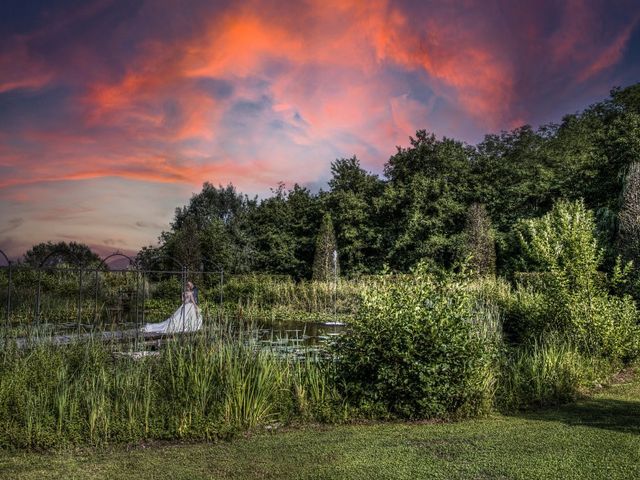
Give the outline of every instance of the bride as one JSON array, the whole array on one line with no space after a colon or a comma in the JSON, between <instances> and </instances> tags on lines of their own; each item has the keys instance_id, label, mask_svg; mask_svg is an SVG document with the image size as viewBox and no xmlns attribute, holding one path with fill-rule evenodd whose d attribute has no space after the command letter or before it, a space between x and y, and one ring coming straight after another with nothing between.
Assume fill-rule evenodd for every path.
<instances>
[{"instance_id":1,"label":"bride","mask_svg":"<svg viewBox=\"0 0 640 480\"><path fill-rule=\"evenodd\" d=\"M202 319L200 311L197 305L197 293L194 294L194 286L192 282L188 282L183 297L183 304L166 320L159 323L147 323L142 328L142 332L147 333L180 333L193 332L199 330L202 326Z\"/></svg>"}]
</instances>

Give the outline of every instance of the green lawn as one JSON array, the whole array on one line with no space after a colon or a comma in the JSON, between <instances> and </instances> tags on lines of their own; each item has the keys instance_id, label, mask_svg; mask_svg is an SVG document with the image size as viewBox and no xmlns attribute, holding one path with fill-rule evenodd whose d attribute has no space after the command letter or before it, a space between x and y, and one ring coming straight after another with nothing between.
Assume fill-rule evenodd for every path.
<instances>
[{"instance_id":1,"label":"green lawn","mask_svg":"<svg viewBox=\"0 0 640 480\"><path fill-rule=\"evenodd\" d=\"M207 479L318 478L337 479L496 478L545 478L614 478L627 479L640 478L640 377L609 388L588 399L560 408L509 416L495 416L480 420L443 424L385 424L308 428L270 434L266 433L215 444L177 444L89 451L72 451L60 453L0 452L0 478L12 479L81 478Z\"/></svg>"}]
</instances>

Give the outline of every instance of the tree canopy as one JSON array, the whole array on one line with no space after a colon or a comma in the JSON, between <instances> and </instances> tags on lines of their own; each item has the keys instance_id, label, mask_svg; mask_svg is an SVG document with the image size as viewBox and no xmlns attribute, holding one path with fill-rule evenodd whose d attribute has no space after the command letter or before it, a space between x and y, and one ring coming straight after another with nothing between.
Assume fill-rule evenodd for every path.
<instances>
[{"instance_id":1,"label":"tree canopy","mask_svg":"<svg viewBox=\"0 0 640 480\"><path fill-rule=\"evenodd\" d=\"M185 206L176 209L174 220L155 248L193 265L214 265L233 272L256 271L290 275L296 278L311 278L316 239L324 216L331 215L342 274L377 273L386 267L394 271L407 271L420 261L447 268L456 263L465 252L463 245L469 245L469 212L473 205L482 205L482 223L491 226L491 237L495 242L498 272L507 273L518 267L510 261L521 246L516 238L519 221L543 216L559 200L582 200L586 208L594 210L597 233L604 249L605 267L613 265L617 254L618 222L625 176L630 165L640 159L640 84L623 89L612 89L610 97L577 113L567 115L557 124L544 125L536 129L527 125L487 136L475 146L450 138L439 138L424 130L417 131L406 147L399 147L385 164L382 177L365 170L357 157L336 159L331 165L328 189L313 193L307 187L278 185L265 199L251 198L237 191L232 185L216 187L208 182Z\"/></svg>"}]
</instances>

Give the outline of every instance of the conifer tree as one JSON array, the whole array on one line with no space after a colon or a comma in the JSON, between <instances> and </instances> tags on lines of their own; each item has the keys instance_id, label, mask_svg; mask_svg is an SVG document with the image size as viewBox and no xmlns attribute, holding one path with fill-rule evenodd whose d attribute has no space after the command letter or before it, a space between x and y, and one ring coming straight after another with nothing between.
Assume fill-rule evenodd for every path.
<instances>
[{"instance_id":1,"label":"conifer tree","mask_svg":"<svg viewBox=\"0 0 640 480\"><path fill-rule=\"evenodd\" d=\"M337 256L337 248L334 230L332 220L330 214L325 214L317 237L312 276L313 280L326 281L333 279L335 269L336 273L339 274L339 266Z\"/></svg>"},{"instance_id":2,"label":"conifer tree","mask_svg":"<svg viewBox=\"0 0 640 480\"><path fill-rule=\"evenodd\" d=\"M470 269L477 275L482 275L495 274L496 268L496 255L495 240L489 216L483 204L474 203L470 207L467 216L465 232L464 256L470 257L469 264Z\"/></svg>"},{"instance_id":3,"label":"conifer tree","mask_svg":"<svg viewBox=\"0 0 640 480\"><path fill-rule=\"evenodd\" d=\"M630 166L625 179L625 184L622 196L622 203L619 215L618 244L619 250L625 261L633 261L636 271L640 265L640 163L634 162Z\"/></svg>"}]
</instances>

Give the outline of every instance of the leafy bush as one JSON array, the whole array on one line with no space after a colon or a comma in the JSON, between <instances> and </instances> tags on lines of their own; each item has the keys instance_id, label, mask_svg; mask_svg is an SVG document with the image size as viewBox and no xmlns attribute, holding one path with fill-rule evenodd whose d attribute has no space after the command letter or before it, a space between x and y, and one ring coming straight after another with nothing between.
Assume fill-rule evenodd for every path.
<instances>
[{"instance_id":1,"label":"leafy bush","mask_svg":"<svg viewBox=\"0 0 640 480\"><path fill-rule=\"evenodd\" d=\"M447 277L436 278L425 273L425 269L421 265L409 279L388 283L382 282L364 294L363 303L348 333L340 338L336 345L338 379L351 401L374 414L390 414L406 418L425 418L458 414L469 414L478 412L490 405L491 386L494 380L492 365L496 345L486 341L486 336L476 323L482 322L482 315L467 288L466 284Z\"/></svg>"},{"instance_id":2,"label":"leafy bush","mask_svg":"<svg viewBox=\"0 0 640 480\"><path fill-rule=\"evenodd\" d=\"M506 304L505 326L518 342L529 342L555 332L567 337L585 354L628 360L638 355L638 344L640 336L635 305L629 296L616 297L609 294L606 276L597 271L602 259L602 251L598 247L594 233L595 224L592 212L586 210L582 202L562 202L556 204L550 213L540 218L522 222L520 235L525 264L536 273L529 274L528 286L519 285L513 297Z\"/></svg>"}]
</instances>

